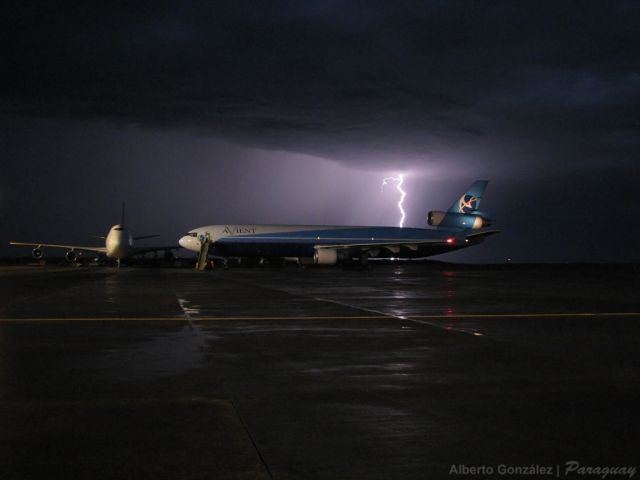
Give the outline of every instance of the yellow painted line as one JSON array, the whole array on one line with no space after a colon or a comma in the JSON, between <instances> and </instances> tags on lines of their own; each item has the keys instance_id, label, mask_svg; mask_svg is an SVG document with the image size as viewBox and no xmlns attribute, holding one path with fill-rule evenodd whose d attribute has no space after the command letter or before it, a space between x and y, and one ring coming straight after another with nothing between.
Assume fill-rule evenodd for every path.
<instances>
[{"instance_id":1,"label":"yellow painted line","mask_svg":"<svg viewBox=\"0 0 640 480\"><path fill-rule=\"evenodd\" d=\"M266 320L331 320L335 319L344 320L387 320L394 317L381 315L368 315L366 316L213 316L202 316L204 317L190 316L191 320L196 321L217 321ZM81 321L172 321L179 322L187 320L182 315L175 317L73 317L69 318L57 317L36 317L14 318L0 318L0 322L35 322L58 321L80 322Z\"/></svg>"},{"instance_id":2,"label":"yellow painted line","mask_svg":"<svg viewBox=\"0 0 640 480\"><path fill-rule=\"evenodd\" d=\"M191 318L195 321L216 321L220 320L222 321L245 320L330 320L334 319L347 320L365 320L388 319L392 317L385 315L371 315L349 316L345 316L337 315L339 316L328 315L326 316L232 316L226 317L206 316L200 317L196 316Z\"/></svg>"},{"instance_id":3,"label":"yellow painted line","mask_svg":"<svg viewBox=\"0 0 640 480\"><path fill-rule=\"evenodd\" d=\"M13 318L0 318L0 322L62 322L60 321L69 322L98 321L171 321L180 322L186 319L183 317L15 317Z\"/></svg>"},{"instance_id":4,"label":"yellow painted line","mask_svg":"<svg viewBox=\"0 0 640 480\"><path fill-rule=\"evenodd\" d=\"M418 319L453 319L476 318L540 318L563 317L593 317L616 316L629 317L640 316L640 312L574 312L576 313L566 312L562 313L558 312L551 312L547 313L493 313L471 314L447 314L425 315L409 315L405 318Z\"/></svg>"},{"instance_id":5,"label":"yellow painted line","mask_svg":"<svg viewBox=\"0 0 640 480\"><path fill-rule=\"evenodd\" d=\"M545 313L540 312L536 313L507 313L455 314L409 315L390 314L350 316L338 315L312 316L192 316L190 320L197 321L261 321L284 320L387 320L391 319L422 320L452 320L482 318L548 318L561 317L565 318L580 317L640 317L640 312L555 312ZM185 321L185 316L165 317L144 316L143 317L30 317L0 318L0 322L50 322L117 321L125 322L129 321L180 322Z\"/></svg>"}]
</instances>

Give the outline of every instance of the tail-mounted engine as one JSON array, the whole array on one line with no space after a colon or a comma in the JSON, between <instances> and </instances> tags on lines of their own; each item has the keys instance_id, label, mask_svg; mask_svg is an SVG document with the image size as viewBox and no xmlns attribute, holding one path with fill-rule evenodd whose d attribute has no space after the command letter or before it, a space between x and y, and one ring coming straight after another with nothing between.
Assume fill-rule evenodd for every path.
<instances>
[{"instance_id":1,"label":"tail-mounted engine","mask_svg":"<svg viewBox=\"0 0 640 480\"><path fill-rule=\"evenodd\" d=\"M438 211L430 211L428 214L428 224L435 227L440 227L466 229L478 229L490 226L492 224L492 220L481 215L469 213L470 214Z\"/></svg>"}]
</instances>

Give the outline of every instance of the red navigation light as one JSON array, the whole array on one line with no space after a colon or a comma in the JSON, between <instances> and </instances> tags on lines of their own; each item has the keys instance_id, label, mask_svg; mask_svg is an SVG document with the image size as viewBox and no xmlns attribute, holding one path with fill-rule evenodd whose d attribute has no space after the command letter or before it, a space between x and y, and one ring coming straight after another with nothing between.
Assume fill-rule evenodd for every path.
<instances>
[{"instance_id":1,"label":"red navigation light","mask_svg":"<svg viewBox=\"0 0 640 480\"><path fill-rule=\"evenodd\" d=\"M453 244L455 241L456 240L452 237L450 237L446 239L446 243L449 244Z\"/></svg>"}]
</instances>

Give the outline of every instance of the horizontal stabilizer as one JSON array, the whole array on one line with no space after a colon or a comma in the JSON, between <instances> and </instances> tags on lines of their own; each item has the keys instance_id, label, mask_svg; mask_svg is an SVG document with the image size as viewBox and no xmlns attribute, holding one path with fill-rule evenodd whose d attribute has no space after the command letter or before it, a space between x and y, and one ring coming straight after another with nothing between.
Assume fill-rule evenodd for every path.
<instances>
[{"instance_id":1,"label":"horizontal stabilizer","mask_svg":"<svg viewBox=\"0 0 640 480\"><path fill-rule=\"evenodd\" d=\"M18 246L26 246L38 248L46 247L53 248L58 248L70 250L86 251L91 252L106 253L106 247L90 246L67 245L61 244L52 244L32 242L18 242L12 241L8 244Z\"/></svg>"},{"instance_id":2,"label":"horizontal stabilizer","mask_svg":"<svg viewBox=\"0 0 640 480\"><path fill-rule=\"evenodd\" d=\"M489 236L496 234L501 232L498 230L486 230L488 231L484 231L467 235L466 238L468 240L472 240Z\"/></svg>"}]
</instances>

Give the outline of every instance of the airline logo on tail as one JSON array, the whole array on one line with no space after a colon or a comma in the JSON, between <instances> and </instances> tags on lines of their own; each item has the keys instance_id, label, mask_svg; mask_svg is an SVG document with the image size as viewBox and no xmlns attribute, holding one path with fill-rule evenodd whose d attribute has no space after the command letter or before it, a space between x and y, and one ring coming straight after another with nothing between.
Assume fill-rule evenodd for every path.
<instances>
[{"instance_id":1,"label":"airline logo on tail","mask_svg":"<svg viewBox=\"0 0 640 480\"><path fill-rule=\"evenodd\" d=\"M466 194L460 198L459 203L459 213L471 213L477 210L478 202L478 198L472 195Z\"/></svg>"},{"instance_id":2,"label":"airline logo on tail","mask_svg":"<svg viewBox=\"0 0 640 480\"><path fill-rule=\"evenodd\" d=\"M472 214L478 210L480 206L484 191L488 183L486 180L477 180L466 191L450 208L447 212L459 214Z\"/></svg>"},{"instance_id":3,"label":"airline logo on tail","mask_svg":"<svg viewBox=\"0 0 640 480\"><path fill-rule=\"evenodd\" d=\"M492 220L483 213L478 211L482 200L484 191L488 183L486 180L477 180L469 187L465 193L456 200L446 212L442 211L430 211L428 214L428 224L437 228L452 229L464 231L480 229L491 225Z\"/></svg>"}]
</instances>

